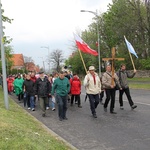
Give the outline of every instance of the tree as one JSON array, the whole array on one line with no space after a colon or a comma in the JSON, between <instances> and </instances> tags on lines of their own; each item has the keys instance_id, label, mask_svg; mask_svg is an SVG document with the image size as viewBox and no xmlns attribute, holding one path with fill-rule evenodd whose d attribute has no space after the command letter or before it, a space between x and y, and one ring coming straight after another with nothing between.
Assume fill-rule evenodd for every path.
<instances>
[{"instance_id":1,"label":"tree","mask_svg":"<svg viewBox=\"0 0 150 150\"><path fill-rule=\"evenodd\" d=\"M148 7L146 12L146 8L144 4L141 0L113 0L113 4L108 6L110 7L109 8L107 12L103 14L101 25L102 40L107 44L110 48L114 46L118 49L118 54L125 58L126 63L129 63L130 68L131 66L130 59L128 55L127 49L125 44L123 36L125 35L130 42L131 42L137 53L139 57L139 59L133 58L136 64L137 68L141 68L139 61L139 60L143 58L145 59L149 58L150 40L149 42L150 35L149 31L150 27L149 24L147 15L148 17L150 10L148 13Z\"/></svg>"},{"instance_id":2,"label":"tree","mask_svg":"<svg viewBox=\"0 0 150 150\"><path fill-rule=\"evenodd\" d=\"M63 55L63 54L62 50L57 49L55 50L51 53L50 54L50 61L48 62L52 62L52 63L54 67L54 70L55 68L57 72L58 70L58 73L61 69L61 62L62 64L64 60Z\"/></svg>"},{"instance_id":3,"label":"tree","mask_svg":"<svg viewBox=\"0 0 150 150\"><path fill-rule=\"evenodd\" d=\"M12 65L12 61L10 59L12 56L13 50L11 46L9 44L11 43L12 39L12 38L7 39L9 38L5 36L5 32L4 34L4 38L3 36L4 44L4 48L5 52L6 60L7 74L9 74L9 71ZM11 19L3 15L4 11L2 8L2 21L5 22L12 23L13 19ZM0 60L0 71L2 71L2 65ZM1 57L1 52L0 54L0 59ZM4 27L3 27L4 29L6 28Z\"/></svg>"},{"instance_id":4,"label":"tree","mask_svg":"<svg viewBox=\"0 0 150 150\"><path fill-rule=\"evenodd\" d=\"M125 43L124 36L125 35L128 40L133 46L138 55L139 59L133 56L133 61L135 62L137 70L138 69L145 69L142 65L146 63L144 61L140 61L140 59L144 59L149 60L150 56L150 0L113 0L113 3L108 5L108 10L104 13L95 18L93 18L94 20L88 27L88 29L84 31L82 31L81 36L82 39L93 49L97 49L95 43L97 40L96 21L94 21L98 19L99 26L100 42L100 50L101 58L108 57L112 56L111 55L111 49L112 47L116 47L117 52L116 53L116 57L123 57L125 58L125 62L129 69L133 69L131 61L129 55L128 50ZM75 68L82 71L81 67L83 68L82 64L81 63L79 67L79 59L80 59L79 55L75 55L74 57L69 58L69 62L72 66L73 70ZM97 57L92 58L92 57L86 54L85 56L83 53L83 58L86 63L86 67L90 63L95 65L97 69L98 68L98 64ZM77 52L76 48L73 43L72 47L73 47L75 52ZM121 62L117 62L116 64L119 68ZM149 65L148 67L145 68L149 68ZM143 62L143 64L140 63Z\"/></svg>"}]
</instances>

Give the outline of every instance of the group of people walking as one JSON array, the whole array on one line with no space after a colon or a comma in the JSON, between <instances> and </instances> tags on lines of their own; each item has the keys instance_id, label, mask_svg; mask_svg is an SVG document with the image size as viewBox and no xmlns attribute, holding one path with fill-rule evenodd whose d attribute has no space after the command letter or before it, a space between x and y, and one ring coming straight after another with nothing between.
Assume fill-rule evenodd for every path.
<instances>
[{"instance_id":1,"label":"group of people walking","mask_svg":"<svg viewBox=\"0 0 150 150\"><path fill-rule=\"evenodd\" d=\"M112 114L116 114L115 110L114 112L115 104L116 86L119 87L119 97L120 109L122 110L124 109L123 104L123 94L125 93L129 102L130 107L133 109L134 109L137 107L134 103L131 97L127 78L133 78L136 73L136 70L131 74L128 73L128 71L126 71L126 65L124 64L122 64L119 71L118 72L113 74L111 69L111 65L108 65L106 66L106 70L103 74L101 78L101 81L98 75L95 71L95 67L94 66L90 66L89 68L89 72L87 74L84 79L84 84L86 91L87 95L89 99L91 111L94 118L97 118L96 112L95 108L96 109L100 101L102 104L102 97L105 91L106 97L105 101L103 105L105 113L106 111L107 113L107 108L110 100L110 113ZM102 88L103 90L103 91L101 90ZM115 82L112 82L113 81Z\"/></svg>"},{"instance_id":2,"label":"group of people walking","mask_svg":"<svg viewBox=\"0 0 150 150\"><path fill-rule=\"evenodd\" d=\"M40 71L38 77L36 77L34 72L29 73L25 75L18 74L18 75L14 77L10 75L7 79L8 89L8 93L10 94L15 91L19 102L23 99L24 107L28 106L27 107L33 111L35 111L35 106L37 99L39 102L42 113L42 116L45 117L46 115L46 110L51 108L54 112L56 103L57 103L58 107L58 116L60 121L68 119L66 114L67 110L67 103L70 102L70 106L72 107L74 103L75 98L75 102L79 108L82 108L80 96L81 92L81 86L82 84L80 79L77 74L72 74L65 71L60 71L59 73L55 72L51 75L45 75L43 71ZM128 83L127 78L133 78L136 73L136 69L131 75L126 70L126 65L122 64L118 72L112 74L111 65L106 65L106 70L101 77L95 72L95 67L90 65L88 72L84 78L83 82L86 92L86 94L89 99L90 106L91 112L94 118L97 118L96 109L99 103L103 104L104 111L107 112L108 105L110 101L110 114L117 114L114 110L115 106L116 84L119 88L119 99L120 109L122 110L124 109L123 104L123 94L125 93L129 102L130 107L134 110L137 106L134 103L131 97ZM106 98L103 103L102 100L105 92Z\"/></svg>"},{"instance_id":3,"label":"group of people walking","mask_svg":"<svg viewBox=\"0 0 150 150\"><path fill-rule=\"evenodd\" d=\"M8 94L12 94L14 91L17 96L19 103L22 99L24 103L24 106L33 111L35 111L35 104L38 99L39 103L42 112L42 116L45 117L46 115L46 110L50 108L50 106L54 112L55 108L55 103L57 103L58 107L58 116L60 121L65 120L63 119L67 120L66 114L67 108L68 99L71 94L71 101L70 105L73 106L74 101L74 97L77 103L79 108L82 108L81 103L80 95L81 93L81 82L77 74L70 75L72 74L66 74L66 72L62 71L58 72L60 73L55 72L51 75L45 75L43 71L41 71L37 74L40 76L36 77L34 72L32 72L27 74L23 74L23 75L19 74L15 77L11 75L7 78L8 90Z\"/></svg>"}]
</instances>

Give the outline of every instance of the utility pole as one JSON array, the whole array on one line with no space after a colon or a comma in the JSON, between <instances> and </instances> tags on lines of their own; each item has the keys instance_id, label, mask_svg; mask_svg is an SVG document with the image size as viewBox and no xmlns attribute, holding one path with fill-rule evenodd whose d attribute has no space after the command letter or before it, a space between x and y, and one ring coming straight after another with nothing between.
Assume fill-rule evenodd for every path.
<instances>
[{"instance_id":1,"label":"utility pole","mask_svg":"<svg viewBox=\"0 0 150 150\"><path fill-rule=\"evenodd\" d=\"M2 18L2 11L1 6L2 8L1 0L0 1L0 38L1 52L2 67L3 82L3 86L4 96L5 106L8 111L9 107L8 94L7 86L6 77L6 65L5 61L6 63L5 58L4 43L3 35L3 31Z\"/></svg>"}]
</instances>

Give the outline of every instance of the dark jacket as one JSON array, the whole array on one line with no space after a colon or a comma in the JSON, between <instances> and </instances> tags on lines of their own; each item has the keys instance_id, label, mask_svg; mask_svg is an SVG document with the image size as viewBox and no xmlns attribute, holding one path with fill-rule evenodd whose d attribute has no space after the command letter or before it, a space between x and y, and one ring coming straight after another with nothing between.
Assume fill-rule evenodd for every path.
<instances>
[{"instance_id":1,"label":"dark jacket","mask_svg":"<svg viewBox=\"0 0 150 150\"><path fill-rule=\"evenodd\" d=\"M34 82L32 80L28 80L26 79L23 83L23 89L25 89L25 91L28 95L33 96L35 95L34 88Z\"/></svg>"},{"instance_id":2,"label":"dark jacket","mask_svg":"<svg viewBox=\"0 0 150 150\"><path fill-rule=\"evenodd\" d=\"M34 89L35 91L35 95L38 95L40 97L48 97L51 91L51 85L48 79L46 78L48 77L44 77L43 80L40 78L37 79L35 83Z\"/></svg>"},{"instance_id":3,"label":"dark jacket","mask_svg":"<svg viewBox=\"0 0 150 150\"><path fill-rule=\"evenodd\" d=\"M129 86L127 78L133 78L135 75L135 73L130 74L125 70L126 71L119 70L117 73L118 79L119 77L120 84L123 89L130 87Z\"/></svg>"}]
</instances>

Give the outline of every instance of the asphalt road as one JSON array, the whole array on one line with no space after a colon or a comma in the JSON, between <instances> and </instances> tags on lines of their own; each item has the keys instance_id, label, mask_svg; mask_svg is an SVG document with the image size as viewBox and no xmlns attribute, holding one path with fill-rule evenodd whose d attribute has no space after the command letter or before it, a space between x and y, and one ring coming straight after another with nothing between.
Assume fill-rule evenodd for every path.
<instances>
[{"instance_id":1,"label":"asphalt road","mask_svg":"<svg viewBox=\"0 0 150 150\"><path fill-rule=\"evenodd\" d=\"M41 112L39 108L39 104L37 101L36 107L36 111L32 111L25 109L32 115L61 137L80 150L150 150L150 90L131 90L131 95L135 103L138 107L134 110L131 109L124 94L124 110L120 110L119 106L118 97L118 91L116 97L115 110L118 114L110 114L108 110L108 112L104 112L103 105L99 104L97 111L96 109L98 118L94 118L92 117L89 105L89 101L84 102L85 91L83 87L81 96L83 108L78 108L75 103L72 108L68 102L68 109L67 114L68 120L64 121L59 121L57 111L47 110L47 117L41 117ZM22 102L17 104L23 106Z\"/></svg>"}]
</instances>

